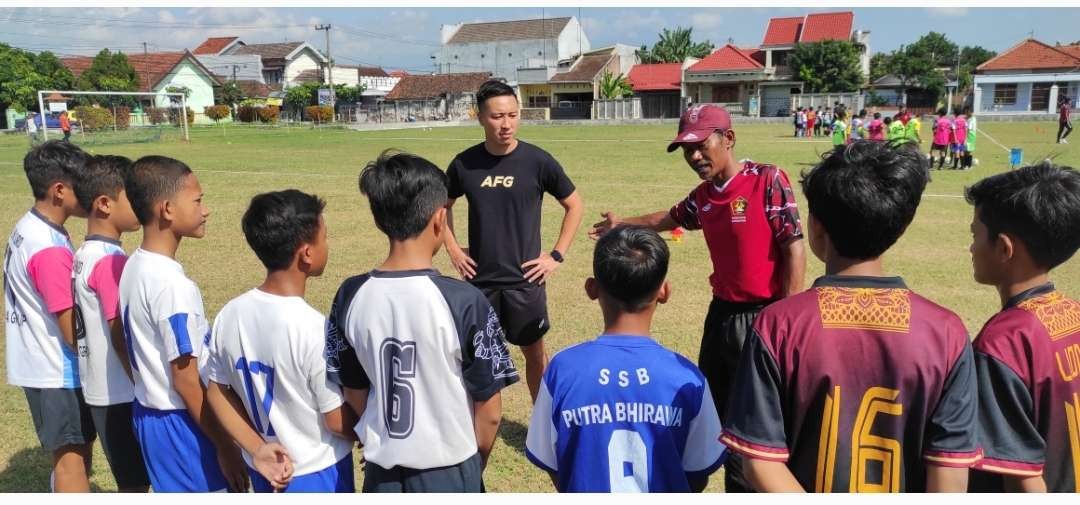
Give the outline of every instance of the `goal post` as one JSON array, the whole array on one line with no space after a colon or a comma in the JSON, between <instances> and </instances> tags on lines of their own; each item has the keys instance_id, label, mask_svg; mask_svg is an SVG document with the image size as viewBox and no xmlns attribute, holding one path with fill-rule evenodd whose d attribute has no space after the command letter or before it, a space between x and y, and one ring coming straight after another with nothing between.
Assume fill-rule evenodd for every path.
<instances>
[{"instance_id":1,"label":"goal post","mask_svg":"<svg viewBox=\"0 0 1080 505\"><path fill-rule=\"evenodd\" d=\"M48 137L47 115L45 105L45 95L55 93L62 95L107 96L158 97L178 98L180 103L180 110L177 117L182 131L182 136L185 141L190 141L187 118L186 97L184 93L170 92L133 92L55 90L39 90L37 93L40 113L42 118L42 127L43 139L47 141Z\"/></svg>"}]
</instances>

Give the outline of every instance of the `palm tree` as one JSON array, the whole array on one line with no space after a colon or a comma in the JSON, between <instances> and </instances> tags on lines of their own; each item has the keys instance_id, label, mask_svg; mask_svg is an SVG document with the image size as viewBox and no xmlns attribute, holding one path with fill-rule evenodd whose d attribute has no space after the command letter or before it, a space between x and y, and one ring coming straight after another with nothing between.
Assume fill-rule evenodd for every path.
<instances>
[{"instance_id":1,"label":"palm tree","mask_svg":"<svg viewBox=\"0 0 1080 505\"><path fill-rule=\"evenodd\" d=\"M609 71L604 71L600 85L601 97L605 99L618 99L631 96L633 93L632 87L623 74L614 75Z\"/></svg>"},{"instance_id":2,"label":"palm tree","mask_svg":"<svg viewBox=\"0 0 1080 505\"><path fill-rule=\"evenodd\" d=\"M637 53L642 63L678 63L683 61L688 57L703 58L712 52L714 46L708 40L696 43L692 42L692 28L677 27L673 30L664 28L659 35L659 40L650 51L644 44Z\"/></svg>"}]
</instances>

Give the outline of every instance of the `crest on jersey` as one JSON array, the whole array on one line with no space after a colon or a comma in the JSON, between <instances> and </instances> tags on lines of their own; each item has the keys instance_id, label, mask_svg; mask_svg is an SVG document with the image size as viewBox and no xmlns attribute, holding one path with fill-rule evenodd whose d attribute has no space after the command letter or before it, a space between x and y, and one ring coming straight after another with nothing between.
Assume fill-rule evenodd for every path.
<instances>
[{"instance_id":1,"label":"crest on jersey","mask_svg":"<svg viewBox=\"0 0 1080 505\"><path fill-rule=\"evenodd\" d=\"M733 200L730 204L732 220L732 223L739 223L746 222L746 213L748 202L745 197L740 196Z\"/></svg>"}]
</instances>

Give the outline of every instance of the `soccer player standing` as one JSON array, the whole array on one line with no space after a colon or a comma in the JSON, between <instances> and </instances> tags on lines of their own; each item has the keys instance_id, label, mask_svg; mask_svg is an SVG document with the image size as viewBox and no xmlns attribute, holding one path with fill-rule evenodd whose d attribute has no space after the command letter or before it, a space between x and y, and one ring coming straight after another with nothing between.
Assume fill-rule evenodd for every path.
<instances>
[{"instance_id":1,"label":"soccer player standing","mask_svg":"<svg viewBox=\"0 0 1080 505\"><path fill-rule=\"evenodd\" d=\"M1080 303L1057 290L1049 278L1049 272L1072 257L1080 246L1080 173L1070 168L1042 164L991 176L968 188L965 195L974 208L971 253L975 281L997 287L1003 309L987 322L974 343L976 369L978 374L980 443L985 454L973 476L973 490L988 491L1080 492L1080 331ZM987 478L986 471L998 478Z\"/></svg>"},{"instance_id":2,"label":"soccer player standing","mask_svg":"<svg viewBox=\"0 0 1080 505\"><path fill-rule=\"evenodd\" d=\"M1071 122L1071 101L1067 95L1063 95L1059 100L1059 129L1057 135L1057 143L1062 144L1068 144L1066 137L1070 134L1073 129Z\"/></svg>"},{"instance_id":3,"label":"soccer player standing","mask_svg":"<svg viewBox=\"0 0 1080 505\"><path fill-rule=\"evenodd\" d=\"M885 276L882 257L911 223L929 176L926 159L912 146L893 147L863 140L834 150L818 165L805 174L802 182L809 209L809 243L814 254L826 264L826 272L809 290L773 304L761 311L748 336L728 407L722 443L747 457L746 476L758 491L873 492L966 491L969 467L977 460L975 368L969 338L959 316L912 292L900 277Z\"/></svg>"},{"instance_id":4,"label":"soccer player standing","mask_svg":"<svg viewBox=\"0 0 1080 505\"><path fill-rule=\"evenodd\" d=\"M548 315L545 283L565 259L583 215L582 199L560 164L545 150L516 138L519 121L520 104L512 88L499 81L487 81L477 92L478 119L485 132L485 141L458 154L451 162L447 171L449 182L448 210L452 208L456 199L465 196L468 202L469 248L462 247L454 235L452 210L448 215L449 228L446 234L446 248L453 264L463 278L482 290L496 311L510 343L520 346L525 359L526 379L531 397L535 400L547 359L542 338L551 326ZM545 192L556 198L565 211L558 239L550 253L541 251L541 210Z\"/></svg>"},{"instance_id":5,"label":"soccer player standing","mask_svg":"<svg viewBox=\"0 0 1080 505\"><path fill-rule=\"evenodd\" d=\"M619 224L640 225L659 232L679 228L702 229L714 268L709 281L714 295L705 320L698 364L708 382L722 420L745 337L754 318L767 304L803 290L805 263L801 226L795 198L786 174L776 166L747 160L738 162L735 156L736 135L727 110L713 105L705 104L691 107L682 115L677 136L667 148L670 153L681 146L685 161L703 181L686 198L667 210L630 218L620 218L611 212L603 212L604 220L593 225L590 236L596 239ZM739 476L739 457L728 460L725 479L728 492L747 489Z\"/></svg>"}]
</instances>

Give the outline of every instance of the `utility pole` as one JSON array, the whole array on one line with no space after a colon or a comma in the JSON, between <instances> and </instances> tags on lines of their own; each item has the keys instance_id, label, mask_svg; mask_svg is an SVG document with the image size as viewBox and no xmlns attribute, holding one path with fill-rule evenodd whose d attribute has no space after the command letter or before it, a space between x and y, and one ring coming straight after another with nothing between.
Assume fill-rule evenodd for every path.
<instances>
[{"instance_id":1,"label":"utility pole","mask_svg":"<svg viewBox=\"0 0 1080 505\"><path fill-rule=\"evenodd\" d=\"M328 73L327 79L328 78L330 93L330 105L333 109L336 103L336 99L332 76L332 65L333 67L330 45L330 31L333 25L327 24L321 24L314 27L318 31L326 31L326 56L328 61L327 65Z\"/></svg>"}]
</instances>

